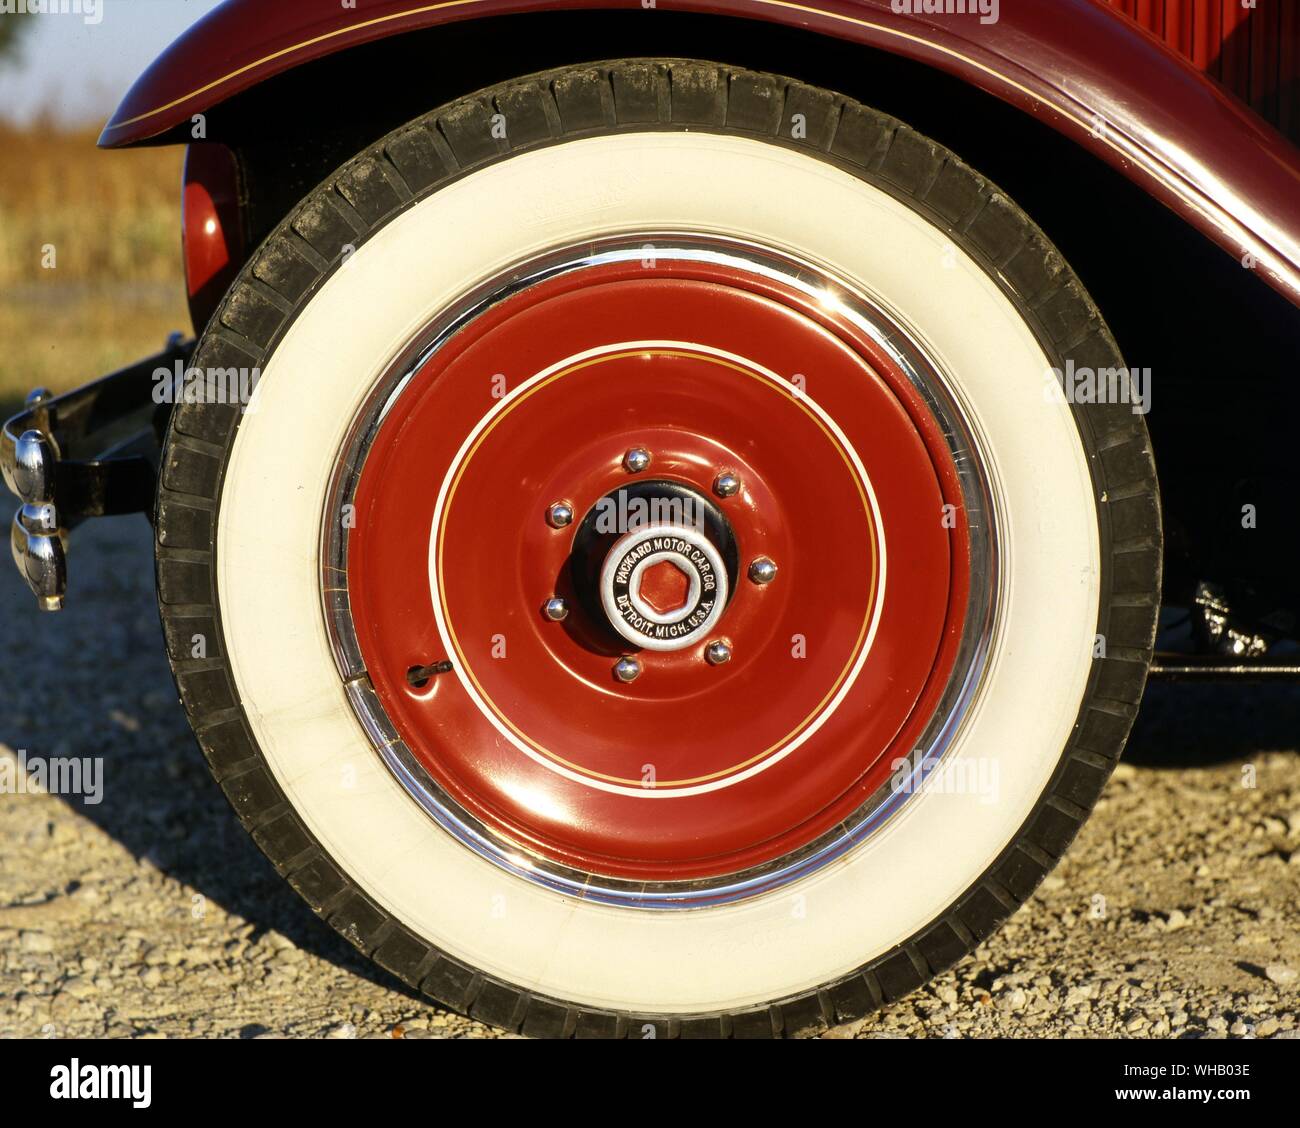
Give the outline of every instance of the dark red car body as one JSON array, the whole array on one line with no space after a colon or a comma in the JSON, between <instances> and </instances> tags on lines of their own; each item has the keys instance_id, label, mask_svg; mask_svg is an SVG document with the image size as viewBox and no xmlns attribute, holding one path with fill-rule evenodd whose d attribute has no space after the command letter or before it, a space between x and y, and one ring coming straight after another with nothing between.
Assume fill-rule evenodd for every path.
<instances>
[{"instance_id":1,"label":"dark red car body","mask_svg":"<svg viewBox=\"0 0 1300 1128\"><path fill-rule=\"evenodd\" d=\"M914 12L932 4L885 0L818 0L809 4L775 0L645 0L645 22L669 12L707 13L801 28L905 57L959 78L1044 120L1124 173L1234 254L1253 254L1262 275L1294 301L1300 299L1300 152L1189 63L1155 43L1099 0L997 5L995 23L976 13L933 15ZM354 8L323 6L310 0L230 0L188 31L138 80L103 131L101 145L118 146L174 137L192 118L275 76L348 49L416 30L510 14L626 8L606 0L450 0L421 4L406 0L374 0ZM1292 118L1293 93L1281 100L1266 76L1295 80L1295 51L1258 51L1259 65L1253 65L1245 20L1222 17L1226 5L1201 5L1202 18L1188 17L1183 4L1136 5L1148 27L1172 31L1172 40L1257 98L1279 120Z\"/></svg>"}]
</instances>

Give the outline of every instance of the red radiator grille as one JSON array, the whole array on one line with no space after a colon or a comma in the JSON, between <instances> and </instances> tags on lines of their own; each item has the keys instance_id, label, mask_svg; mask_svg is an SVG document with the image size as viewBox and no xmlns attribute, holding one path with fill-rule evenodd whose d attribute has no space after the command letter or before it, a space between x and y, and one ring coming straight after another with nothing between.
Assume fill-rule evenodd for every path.
<instances>
[{"instance_id":1,"label":"red radiator grille","mask_svg":"<svg viewBox=\"0 0 1300 1128\"><path fill-rule=\"evenodd\" d=\"M1134 19L1192 61L1198 67L1215 77L1291 138L1300 142L1300 0L1257 0L1254 7L1243 7L1241 0L1107 0L1112 5Z\"/></svg>"}]
</instances>

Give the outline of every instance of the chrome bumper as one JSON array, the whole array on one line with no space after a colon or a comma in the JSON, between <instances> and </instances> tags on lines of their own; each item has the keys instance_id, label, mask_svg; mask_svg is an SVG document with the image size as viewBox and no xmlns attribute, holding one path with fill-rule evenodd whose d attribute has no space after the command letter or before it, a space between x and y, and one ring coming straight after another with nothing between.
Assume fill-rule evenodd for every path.
<instances>
[{"instance_id":1,"label":"chrome bumper","mask_svg":"<svg viewBox=\"0 0 1300 1128\"><path fill-rule=\"evenodd\" d=\"M70 530L86 518L134 512L152 513L159 451L171 404L154 402L155 370L187 362L194 344L173 333L163 352L58 397L39 391L29 396L25 410L9 419L0 432L0 476L22 503L12 521L10 543L15 564L43 610L60 610L68 588L67 550Z\"/></svg>"},{"instance_id":2,"label":"chrome bumper","mask_svg":"<svg viewBox=\"0 0 1300 1128\"><path fill-rule=\"evenodd\" d=\"M61 609L66 588L66 531L61 531L54 496L54 477L58 456L49 437L38 429L30 428L21 432L13 445L13 462L5 458L2 463L6 484L23 502L13 520L10 541L14 562L44 611ZM36 391L28 400L29 407L39 404L44 394Z\"/></svg>"}]
</instances>

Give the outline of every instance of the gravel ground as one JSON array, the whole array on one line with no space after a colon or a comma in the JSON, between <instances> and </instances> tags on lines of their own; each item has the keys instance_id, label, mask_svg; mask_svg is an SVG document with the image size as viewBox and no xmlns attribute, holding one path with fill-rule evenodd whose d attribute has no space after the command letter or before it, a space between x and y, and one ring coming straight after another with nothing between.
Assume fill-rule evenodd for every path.
<instances>
[{"instance_id":1,"label":"gravel ground","mask_svg":"<svg viewBox=\"0 0 1300 1128\"><path fill-rule=\"evenodd\" d=\"M495 1031L429 1005L361 957L312 916L248 840L210 778L174 697L153 602L150 530L139 517L92 523L75 533L69 610L41 617L5 559L0 567L0 621L11 644L0 652L0 756L103 756L104 790L99 804L49 795L0 794L0 1036L493 1037ZM901 1004L827 1037L975 1036L1300 1037L1300 689L1154 686L1124 762L1069 855L1024 909L973 957Z\"/></svg>"}]
</instances>

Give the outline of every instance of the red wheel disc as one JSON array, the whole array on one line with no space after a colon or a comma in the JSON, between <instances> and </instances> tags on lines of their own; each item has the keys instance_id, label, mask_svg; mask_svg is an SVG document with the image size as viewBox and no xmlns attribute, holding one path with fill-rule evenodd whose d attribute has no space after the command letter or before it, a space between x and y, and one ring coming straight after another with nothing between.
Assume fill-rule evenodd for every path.
<instances>
[{"instance_id":1,"label":"red wheel disc","mask_svg":"<svg viewBox=\"0 0 1300 1128\"><path fill-rule=\"evenodd\" d=\"M969 579L960 493L944 439L901 372L850 324L780 283L719 265L610 263L535 285L491 307L437 349L393 401L362 469L348 548L350 597L358 645L379 700L409 749L443 790L495 833L543 857L591 873L653 881L717 877L783 857L834 827L885 782L932 715L953 661ZM726 608L706 634L675 650L634 649L592 611L594 593L576 590L570 559L578 526L603 497L648 479L679 484L710 498L731 528L737 567ZM641 594L653 608L680 605L682 574L669 564L645 573ZM445 659L453 669L413 688L407 670ZM745 571L760 556L778 565L772 583L752 583ZM614 663L634 654L641 674L628 684L613 676ZM650 452L651 466L631 474L622 461L631 447ZM739 493L722 499L711 491L723 471L740 479ZM545 518L556 502L572 507L573 524L557 528ZM729 644L730 661L710 664L704 647L719 639ZM554 622L541 611L551 597L563 597L571 613Z\"/></svg>"}]
</instances>

